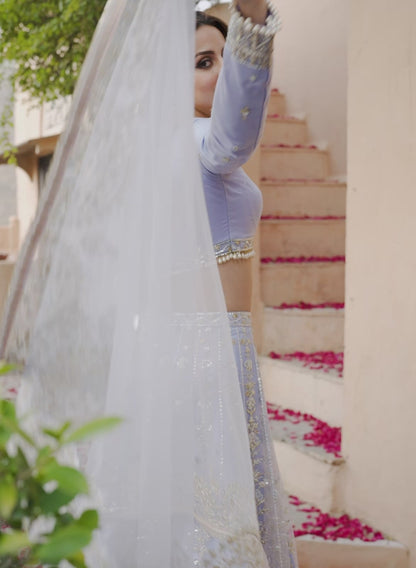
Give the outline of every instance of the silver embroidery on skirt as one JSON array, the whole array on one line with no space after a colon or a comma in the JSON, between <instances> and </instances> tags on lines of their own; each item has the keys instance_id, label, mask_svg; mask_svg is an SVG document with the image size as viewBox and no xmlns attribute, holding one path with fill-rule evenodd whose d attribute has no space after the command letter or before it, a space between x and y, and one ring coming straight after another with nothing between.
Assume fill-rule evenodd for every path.
<instances>
[{"instance_id":1,"label":"silver embroidery on skirt","mask_svg":"<svg viewBox=\"0 0 416 568\"><path fill-rule=\"evenodd\" d=\"M295 547L292 526L289 516L287 499L280 477L271 438L267 412L259 370L256 351L254 344L251 322L251 316L249 312L229 312L229 318L233 345L240 382L240 387L245 409L248 430L255 485L255 498L261 538L263 546L269 562L270 568L279 568L287 565L287 559L289 554L291 567L297 566Z\"/></svg>"}]
</instances>

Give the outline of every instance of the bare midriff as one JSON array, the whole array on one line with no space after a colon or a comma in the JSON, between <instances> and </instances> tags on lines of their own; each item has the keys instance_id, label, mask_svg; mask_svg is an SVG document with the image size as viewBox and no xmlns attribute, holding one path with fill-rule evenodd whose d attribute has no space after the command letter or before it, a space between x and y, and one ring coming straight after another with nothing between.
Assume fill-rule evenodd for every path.
<instances>
[{"instance_id":1,"label":"bare midriff","mask_svg":"<svg viewBox=\"0 0 416 568\"><path fill-rule=\"evenodd\" d=\"M251 259L242 259L240 260L231 260L218 266L228 312L229 311L251 311L252 279L252 263Z\"/></svg>"}]
</instances>

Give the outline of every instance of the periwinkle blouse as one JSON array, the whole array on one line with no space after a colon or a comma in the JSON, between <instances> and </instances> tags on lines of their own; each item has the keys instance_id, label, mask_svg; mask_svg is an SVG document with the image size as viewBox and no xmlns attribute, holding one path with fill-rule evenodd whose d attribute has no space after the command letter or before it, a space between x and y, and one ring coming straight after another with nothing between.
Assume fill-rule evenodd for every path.
<instances>
[{"instance_id":1,"label":"periwinkle blouse","mask_svg":"<svg viewBox=\"0 0 416 568\"><path fill-rule=\"evenodd\" d=\"M272 40L279 23L277 14L271 10L264 26L253 25L250 19L244 19L237 13L232 15L223 58L223 66L216 87L211 118L194 118L194 129L199 151L202 179L215 253L219 264L232 259L249 258L254 255L253 243L262 208L262 193L242 169L242 165L247 161L255 149L261 136L269 95L271 68Z\"/></svg>"}]
</instances>

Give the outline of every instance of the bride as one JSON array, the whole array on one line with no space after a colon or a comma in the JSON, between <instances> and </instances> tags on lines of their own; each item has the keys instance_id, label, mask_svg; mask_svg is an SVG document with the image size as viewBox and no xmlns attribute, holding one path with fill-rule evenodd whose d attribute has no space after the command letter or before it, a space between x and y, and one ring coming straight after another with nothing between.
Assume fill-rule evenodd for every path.
<instances>
[{"instance_id":1,"label":"bride","mask_svg":"<svg viewBox=\"0 0 416 568\"><path fill-rule=\"evenodd\" d=\"M284 509L284 498L274 454L251 327L251 287L252 274L251 259L254 254L254 237L261 214L262 202L261 193L241 168L255 148L260 137L269 94L273 40L279 22L277 13L273 5L265 0L239 0L233 5L229 30L221 20L198 11L196 21L194 127L198 145L203 186L215 252L229 317L233 345L246 417L255 486L255 498L261 538L271 568L277 568L288 564L288 543L291 529L287 525L287 513Z\"/></svg>"},{"instance_id":2,"label":"bride","mask_svg":"<svg viewBox=\"0 0 416 568\"><path fill-rule=\"evenodd\" d=\"M1 341L3 357L25 363L18 403L22 410L35 409L43 420L83 420L104 412L123 416L123 426L88 448L85 466L95 490L94 497L100 506L102 527L86 558L92 567L228 567L285 568L295 564L289 525L284 517L282 492L271 457L257 368L252 366L256 382L253 394L260 435L261 460L269 462L253 473L250 456L254 430L247 432L226 306L237 322L234 342L248 347L237 363L256 365L248 316L248 261L238 259L251 256L250 241L254 225L237 226L228 242L216 239L217 220L201 183L201 166L205 192L234 174L210 171L218 150L216 132L223 131L227 140L232 117L221 98L233 68L257 88L256 76L262 77L258 92L267 97L267 58L275 25L274 11L261 0L238 0L224 49L224 80L219 79L211 119L197 118L195 127L200 145L200 167L193 132L193 69L195 15L189 0L109 0L80 77L66 130L61 137L36 217L19 258L3 322ZM237 111L238 122L252 132L252 121L262 122L251 102ZM238 186L245 190L250 182L237 173ZM223 59L215 45L202 48ZM254 482L260 475L261 485L257 485L257 515ZM245 286L238 285L244 272ZM216 258L222 260L219 275Z\"/></svg>"}]
</instances>

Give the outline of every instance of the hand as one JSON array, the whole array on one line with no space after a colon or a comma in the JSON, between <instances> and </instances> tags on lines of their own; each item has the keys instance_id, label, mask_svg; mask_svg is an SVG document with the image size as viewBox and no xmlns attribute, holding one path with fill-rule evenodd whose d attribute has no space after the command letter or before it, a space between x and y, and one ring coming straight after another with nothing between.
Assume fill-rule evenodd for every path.
<instances>
[{"instance_id":1,"label":"hand","mask_svg":"<svg viewBox=\"0 0 416 568\"><path fill-rule=\"evenodd\" d=\"M235 0L235 4L241 12L242 16L246 18L250 17L253 23L264 25L266 20L268 8L266 0Z\"/></svg>"}]
</instances>

